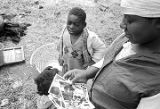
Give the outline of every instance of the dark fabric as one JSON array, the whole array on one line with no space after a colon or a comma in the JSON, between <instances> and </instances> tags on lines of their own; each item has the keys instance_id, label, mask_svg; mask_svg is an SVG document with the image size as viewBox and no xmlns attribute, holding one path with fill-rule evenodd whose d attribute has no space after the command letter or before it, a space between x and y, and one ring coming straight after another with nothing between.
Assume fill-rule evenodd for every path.
<instances>
[{"instance_id":1,"label":"dark fabric","mask_svg":"<svg viewBox=\"0 0 160 109\"><path fill-rule=\"evenodd\" d=\"M120 60L115 62L113 62L109 65L104 67L94 83L92 91L92 100L98 105L100 105L104 107L104 109L136 109L137 105L138 105L139 101L142 97L146 97L154 95L160 92L160 54L152 54L151 56L139 55L134 55Z\"/></svg>"},{"instance_id":2,"label":"dark fabric","mask_svg":"<svg viewBox=\"0 0 160 109\"><path fill-rule=\"evenodd\" d=\"M105 54L104 61L102 67L96 75L94 79L96 79L99 74L104 66L105 66L112 62L117 54L119 53L122 48L123 44L127 42L128 40L125 36L125 34L123 33L118 37L117 37L107 49Z\"/></svg>"},{"instance_id":3,"label":"dark fabric","mask_svg":"<svg viewBox=\"0 0 160 109\"><path fill-rule=\"evenodd\" d=\"M120 61L113 62L109 65L104 67L94 83L92 91L92 99L94 102L96 104L104 107L104 109L136 109L137 106L139 102L142 97L147 97L152 96L160 92L160 54L156 58L156 54L152 54L152 56L139 55L135 55L130 57L119 60Z\"/></svg>"},{"instance_id":4,"label":"dark fabric","mask_svg":"<svg viewBox=\"0 0 160 109\"><path fill-rule=\"evenodd\" d=\"M123 58L117 61L113 61L114 57L115 54L116 56L116 52L122 47L119 46L123 43L119 44L115 44L114 48L119 48L115 50L112 54L113 59L104 58L106 59L103 61L107 61L107 63L104 62L104 64L102 68L95 78L92 86L91 93L91 99L96 107L96 109L136 109L137 105L138 105L141 98L144 97L148 97L156 94L160 92L160 53L137 54Z\"/></svg>"}]
</instances>

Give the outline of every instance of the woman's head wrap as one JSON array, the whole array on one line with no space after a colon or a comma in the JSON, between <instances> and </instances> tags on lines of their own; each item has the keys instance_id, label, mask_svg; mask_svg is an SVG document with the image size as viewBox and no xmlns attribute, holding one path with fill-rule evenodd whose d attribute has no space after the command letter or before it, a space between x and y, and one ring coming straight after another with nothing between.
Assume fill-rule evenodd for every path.
<instances>
[{"instance_id":1,"label":"woman's head wrap","mask_svg":"<svg viewBox=\"0 0 160 109\"><path fill-rule=\"evenodd\" d=\"M160 17L160 0L121 0L121 5L124 9L124 14L138 15L139 16L145 17L149 17L153 18Z\"/></svg>"},{"instance_id":2,"label":"woman's head wrap","mask_svg":"<svg viewBox=\"0 0 160 109\"><path fill-rule=\"evenodd\" d=\"M84 10L78 7L76 7L72 8L69 12L69 15L73 15L78 16L81 20L81 21L85 22L86 18L86 14Z\"/></svg>"}]
</instances>

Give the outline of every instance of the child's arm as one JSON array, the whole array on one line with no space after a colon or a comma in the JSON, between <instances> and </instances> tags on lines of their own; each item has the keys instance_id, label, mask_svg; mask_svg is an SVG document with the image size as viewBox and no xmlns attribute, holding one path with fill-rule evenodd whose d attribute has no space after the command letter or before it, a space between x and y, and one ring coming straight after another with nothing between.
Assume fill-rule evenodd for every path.
<instances>
[{"instance_id":1,"label":"child's arm","mask_svg":"<svg viewBox=\"0 0 160 109\"><path fill-rule=\"evenodd\" d=\"M93 61L97 62L101 60L104 56L105 55L106 47L103 41L101 41L101 40L96 34L92 39L92 41L91 46L93 50L92 59Z\"/></svg>"}]
</instances>

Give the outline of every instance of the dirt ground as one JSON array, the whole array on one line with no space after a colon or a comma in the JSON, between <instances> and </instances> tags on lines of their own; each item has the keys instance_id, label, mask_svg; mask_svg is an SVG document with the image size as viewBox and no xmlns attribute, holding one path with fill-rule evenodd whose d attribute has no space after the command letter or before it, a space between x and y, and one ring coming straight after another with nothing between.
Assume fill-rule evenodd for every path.
<instances>
[{"instance_id":1,"label":"dirt ground","mask_svg":"<svg viewBox=\"0 0 160 109\"><path fill-rule=\"evenodd\" d=\"M36 109L36 101L35 103L37 97L36 92L36 87L33 81L33 75L38 72L30 66L29 61L30 57L34 50L41 46L45 44L52 43L57 43L61 32L66 20L67 13L71 7L77 6L81 7L86 11L87 15L87 27L91 30L97 33L101 39L105 42L107 47L116 37L122 33L122 30L118 27L122 17L121 8L116 4L112 4L106 0L99 0L96 5L92 0L1 0L0 9L0 14L5 14L9 15L14 16L11 20L12 22L23 23L28 23L32 25L26 30L26 35L22 37L20 42L17 44L12 43L11 41L7 41L3 42L5 48L22 46L24 47L25 59L26 59L25 63L18 64L6 66L0 68L0 104L2 105L3 100L6 99L9 101L4 106L0 106L0 109Z\"/></svg>"}]
</instances>

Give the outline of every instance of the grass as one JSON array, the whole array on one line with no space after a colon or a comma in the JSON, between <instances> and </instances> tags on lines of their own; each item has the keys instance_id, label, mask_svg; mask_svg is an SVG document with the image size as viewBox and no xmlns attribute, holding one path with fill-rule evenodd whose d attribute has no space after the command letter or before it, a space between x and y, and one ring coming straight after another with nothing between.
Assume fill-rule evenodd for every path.
<instances>
[{"instance_id":1,"label":"grass","mask_svg":"<svg viewBox=\"0 0 160 109\"><path fill-rule=\"evenodd\" d=\"M119 27L119 25L121 18L121 8L117 5L108 5L106 9L100 6L92 7L83 6L66 2L65 0L61 0L61 2L54 6L46 6L44 2L40 0L40 2L35 4L35 0L0 0L1 3L0 8L1 11L0 14L14 15L16 17L10 18L11 22L22 23L28 23L32 25L26 30L26 35L22 37L20 42L17 44L11 43L13 42L7 41L3 42L4 46L6 47L23 46L25 54L26 62L24 63L1 67L0 72L0 102L4 99L8 99L10 103L0 108L1 109L37 109L36 104L36 100L38 96L36 93L36 87L33 80L33 75L35 75L35 69L33 69L29 63L30 56L36 49L42 45L49 43L57 43L62 29L65 24L67 14L70 8L76 6L80 6L86 11L87 15L87 27L91 30L97 33L101 39L105 41L106 47L122 32ZM13 87L17 81L21 84L18 87L14 88ZM39 9L39 6L41 6L44 8Z\"/></svg>"}]
</instances>

